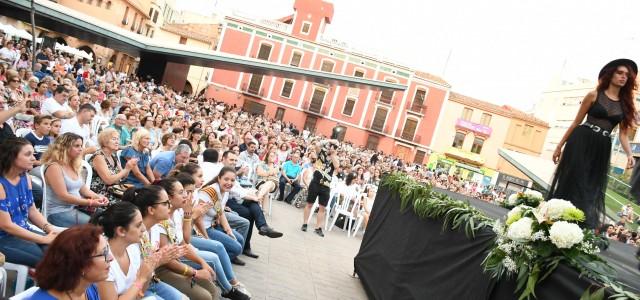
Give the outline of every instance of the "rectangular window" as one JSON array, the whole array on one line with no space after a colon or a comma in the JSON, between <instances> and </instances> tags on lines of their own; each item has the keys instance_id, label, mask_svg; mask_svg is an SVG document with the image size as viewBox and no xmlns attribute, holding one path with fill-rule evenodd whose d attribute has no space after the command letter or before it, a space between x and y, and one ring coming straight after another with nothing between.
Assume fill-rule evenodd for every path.
<instances>
[{"instance_id":1,"label":"rectangular window","mask_svg":"<svg viewBox=\"0 0 640 300\"><path fill-rule=\"evenodd\" d=\"M243 110L247 111L249 114L256 115L264 115L264 114L266 107L265 105L254 101L249 100L245 100L243 106Z\"/></svg>"},{"instance_id":2,"label":"rectangular window","mask_svg":"<svg viewBox=\"0 0 640 300\"><path fill-rule=\"evenodd\" d=\"M461 118L464 120L471 121L472 116L473 112L473 109L467 108L465 107L462 114Z\"/></svg>"},{"instance_id":3,"label":"rectangular window","mask_svg":"<svg viewBox=\"0 0 640 300\"><path fill-rule=\"evenodd\" d=\"M322 62L321 71L326 72L333 72L334 66L334 62L326 60Z\"/></svg>"},{"instance_id":4,"label":"rectangular window","mask_svg":"<svg viewBox=\"0 0 640 300\"><path fill-rule=\"evenodd\" d=\"M320 113L323 103L326 92L325 90L316 88L313 93L311 101L309 107L309 111L315 112L316 113Z\"/></svg>"},{"instance_id":5,"label":"rectangular window","mask_svg":"<svg viewBox=\"0 0 640 300\"><path fill-rule=\"evenodd\" d=\"M523 130L523 136L525 137L529 137L531 134L533 130L533 126L529 125L525 125L524 129Z\"/></svg>"},{"instance_id":6,"label":"rectangular window","mask_svg":"<svg viewBox=\"0 0 640 300\"><path fill-rule=\"evenodd\" d=\"M301 62L302 57L302 53L297 51L294 51L291 58L290 65L292 66L299 67Z\"/></svg>"},{"instance_id":7,"label":"rectangular window","mask_svg":"<svg viewBox=\"0 0 640 300\"><path fill-rule=\"evenodd\" d=\"M278 107L275 114L275 119L278 120L282 121L284 117L285 111L285 109L281 107Z\"/></svg>"},{"instance_id":8,"label":"rectangular window","mask_svg":"<svg viewBox=\"0 0 640 300\"><path fill-rule=\"evenodd\" d=\"M420 166L423 162L426 154L425 152L421 150L417 150L416 154L414 158L414 163L416 164L420 164Z\"/></svg>"},{"instance_id":9,"label":"rectangular window","mask_svg":"<svg viewBox=\"0 0 640 300\"><path fill-rule=\"evenodd\" d=\"M371 125L371 129L377 131L382 132L384 128L384 126L387 116L387 111L385 108L379 107L378 108L375 113L374 118L374 119Z\"/></svg>"},{"instance_id":10,"label":"rectangular window","mask_svg":"<svg viewBox=\"0 0 640 300\"><path fill-rule=\"evenodd\" d=\"M416 120L407 118L402 133L402 139L412 141L414 137L418 122Z\"/></svg>"},{"instance_id":11,"label":"rectangular window","mask_svg":"<svg viewBox=\"0 0 640 300\"><path fill-rule=\"evenodd\" d=\"M305 129L310 131L313 133L315 130L317 121L317 117L311 116L307 116L303 129Z\"/></svg>"},{"instance_id":12,"label":"rectangular window","mask_svg":"<svg viewBox=\"0 0 640 300\"><path fill-rule=\"evenodd\" d=\"M471 152L478 154L480 154L481 151L483 146L484 140L480 138L476 137L474 140L471 150Z\"/></svg>"},{"instance_id":13,"label":"rectangular window","mask_svg":"<svg viewBox=\"0 0 640 300\"><path fill-rule=\"evenodd\" d=\"M337 140L342 142L343 141L346 134L347 128L344 126L336 126L333 132L336 133L336 136L331 138L335 138Z\"/></svg>"},{"instance_id":14,"label":"rectangular window","mask_svg":"<svg viewBox=\"0 0 640 300\"><path fill-rule=\"evenodd\" d=\"M305 35L309 34L311 26L311 23L307 22L303 22L302 28L301 29L301 33L305 34Z\"/></svg>"},{"instance_id":15,"label":"rectangular window","mask_svg":"<svg viewBox=\"0 0 640 300\"><path fill-rule=\"evenodd\" d=\"M181 35L179 42L179 44L184 44L182 45L186 44L187 40L187 39L186 37L182 37Z\"/></svg>"},{"instance_id":16,"label":"rectangular window","mask_svg":"<svg viewBox=\"0 0 640 300\"><path fill-rule=\"evenodd\" d=\"M159 14L158 10L157 12L156 10L153 17L153 23L157 23L158 18Z\"/></svg>"},{"instance_id":17,"label":"rectangular window","mask_svg":"<svg viewBox=\"0 0 640 300\"><path fill-rule=\"evenodd\" d=\"M127 25L128 23L128 18L129 8L128 5L125 9L125 10L122 22L123 25Z\"/></svg>"},{"instance_id":18,"label":"rectangular window","mask_svg":"<svg viewBox=\"0 0 640 300\"><path fill-rule=\"evenodd\" d=\"M148 14L151 19L152 16L154 11L153 8L150 8L149 14Z\"/></svg>"},{"instance_id":19,"label":"rectangular window","mask_svg":"<svg viewBox=\"0 0 640 300\"><path fill-rule=\"evenodd\" d=\"M487 126L489 126L491 121L492 115L485 113L483 113L481 117L480 124Z\"/></svg>"},{"instance_id":20,"label":"rectangular window","mask_svg":"<svg viewBox=\"0 0 640 300\"><path fill-rule=\"evenodd\" d=\"M281 96L286 98L290 98L291 96L294 84L294 81L292 80L285 80L281 93Z\"/></svg>"},{"instance_id":21,"label":"rectangular window","mask_svg":"<svg viewBox=\"0 0 640 300\"><path fill-rule=\"evenodd\" d=\"M257 58L263 60L269 60L270 54L272 47L271 45L267 44L261 44L259 50Z\"/></svg>"},{"instance_id":22,"label":"rectangular window","mask_svg":"<svg viewBox=\"0 0 640 300\"><path fill-rule=\"evenodd\" d=\"M354 73L354 77L364 78L365 73L363 72L365 71L357 70Z\"/></svg>"},{"instance_id":23,"label":"rectangular window","mask_svg":"<svg viewBox=\"0 0 640 300\"><path fill-rule=\"evenodd\" d=\"M379 141L379 137L374 135L369 135L367 139L366 148L370 150L377 150Z\"/></svg>"},{"instance_id":24,"label":"rectangular window","mask_svg":"<svg viewBox=\"0 0 640 300\"><path fill-rule=\"evenodd\" d=\"M458 148L462 148L466 134L462 132L456 132L453 143L452 142L452 147Z\"/></svg>"},{"instance_id":25,"label":"rectangular window","mask_svg":"<svg viewBox=\"0 0 640 300\"><path fill-rule=\"evenodd\" d=\"M418 89L415 94L414 97L411 108L412 111L417 112L421 112L423 107L426 94L426 90Z\"/></svg>"},{"instance_id":26,"label":"rectangular window","mask_svg":"<svg viewBox=\"0 0 640 300\"><path fill-rule=\"evenodd\" d=\"M393 99L394 93L394 91L390 89L384 89L380 94L380 96L379 101L384 103L391 104ZM389 82L394 83L394 81L392 80L387 79L386 82Z\"/></svg>"},{"instance_id":27,"label":"rectangular window","mask_svg":"<svg viewBox=\"0 0 640 300\"><path fill-rule=\"evenodd\" d=\"M248 87L247 92L252 94L257 95L259 94L263 77L263 75L259 74L253 74L250 80L249 86Z\"/></svg>"},{"instance_id":28,"label":"rectangular window","mask_svg":"<svg viewBox=\"0 0 640 300\"><path fill-rule=\"evenodd\" d=\"M355 106L356 100L353 98L346 98L346 99L342 114L343 113L345 115L352 116Z\"/></svg>"}]
</instances>

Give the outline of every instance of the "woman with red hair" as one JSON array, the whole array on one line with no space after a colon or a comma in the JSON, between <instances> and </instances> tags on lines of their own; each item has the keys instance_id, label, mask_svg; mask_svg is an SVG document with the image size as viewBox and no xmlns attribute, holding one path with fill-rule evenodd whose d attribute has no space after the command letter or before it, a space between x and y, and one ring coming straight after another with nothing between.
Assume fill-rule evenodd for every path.
<instances>
[{"instance_id":1,"label":"woman with red hair","mask_svg":"<svg viewBox=\"0 0 640 300\"><path fill-rule=\"evenodd\" d=\"M95 283L103 281L108 278L110 263L112 259L106 239L102 234L102 229L94 225L79 225L66 230L59 234L49 247L43 259L36 268L36 279L39 289L29 298L34 300L43 299L65 299L74 300L79 299L100 300Z\"/></svg>"},{"instance_id":2,"label":"woman with red hair","mask_svg":"<svg viewBox=\"0 0 640 300\"><path fill-rule=\"evenodd\" d=\"M601 70L598 77L599 82L597 88L586 95L574 120L559 143L553 155L553 160L558 165L551 186L548 198L559 198L569 200L578 208L584 211L586 218L585 223L588 228L596 228L599 224L603 215L604 201L612 144L610 136L613 130L618 126L620 143L627 156L627 168L631 168L635 162L630 149L628 134L634 126L636 111L634 105L635 99L634 92L636 88L636 77L638 70L636 63L628 59L617 59L606 64Z\"/></svg>"}]
</instances>

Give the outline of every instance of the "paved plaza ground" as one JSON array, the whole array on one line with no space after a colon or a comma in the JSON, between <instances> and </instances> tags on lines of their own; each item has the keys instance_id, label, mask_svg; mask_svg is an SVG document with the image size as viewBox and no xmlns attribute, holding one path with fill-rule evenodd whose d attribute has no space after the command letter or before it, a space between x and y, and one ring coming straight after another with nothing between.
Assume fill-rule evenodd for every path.
<instances>
[{"instance_id":1,"label":"paved plaza ground","mask_svg":"<svg viewBox=\"0 0 640 300\"><path fill-rule=\"evenodd\" d=\"M347 238L346 232L337 227L331 232L325 232L325 237L321 238L311 230L304 232L300 230L303 208L298 209L283 202L274 201L272 215L267 217L270 226L284 233L284 237L277 239L271 239L258 235L254 227L254 236L252 240L252 250L261 256L258 260L244 256L240 257L248 264L244 266L233 266L237 276L247 287L252 294L252 299L333 299L368 299L359 280L351 277L353 270L353 257L357 254L362 238L362 233L354 238ZM312 228L315 223L315 216L309 227Z\"/></svg>"}]
</instances>

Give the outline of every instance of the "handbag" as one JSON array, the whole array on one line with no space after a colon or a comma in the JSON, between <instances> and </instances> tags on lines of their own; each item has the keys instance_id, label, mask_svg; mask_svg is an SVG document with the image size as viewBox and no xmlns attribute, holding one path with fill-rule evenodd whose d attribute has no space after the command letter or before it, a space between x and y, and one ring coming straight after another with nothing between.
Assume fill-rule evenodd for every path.
<instances>
[{"instance_id":1,"label":"handbag","mask_svg":"<svg viewBox=\"0 0 640 300\"><path fill-rule=\"evenodd\" d=\"M131 188L135 186L132 184L120 183L122 184L117 184L109 186L107 189L108 193L113 196L113 197L118 199L122 199L123 195L127 189Z\"/></svg>"}]
</instances>

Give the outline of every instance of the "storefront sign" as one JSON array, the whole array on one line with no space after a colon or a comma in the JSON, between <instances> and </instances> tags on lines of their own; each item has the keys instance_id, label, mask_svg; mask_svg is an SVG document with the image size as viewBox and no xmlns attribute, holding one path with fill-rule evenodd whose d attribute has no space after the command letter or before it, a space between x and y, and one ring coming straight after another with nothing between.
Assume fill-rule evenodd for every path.
<instances>
[{"instance_id":1,"label":"storefront sign","mask_svg":"<svg viewBox=\"0 0 640 300\"><path fill-rule=\"evenodd\" d=\"M458 119L456 123L456 127L466 129L478 134L486 136L490 136L492 132L492 128L484 125L475 123L462 119Z\"/></svg>"}]
</instances>

